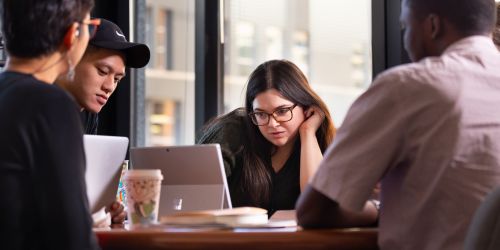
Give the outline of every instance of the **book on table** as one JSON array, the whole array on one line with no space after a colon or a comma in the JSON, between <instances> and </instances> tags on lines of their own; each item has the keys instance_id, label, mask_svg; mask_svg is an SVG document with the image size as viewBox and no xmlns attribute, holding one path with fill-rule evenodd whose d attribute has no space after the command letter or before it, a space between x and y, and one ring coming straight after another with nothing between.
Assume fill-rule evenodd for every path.
<instances>
[{"instance_id":1,"label":"book on table","mask_svg":"<svg viewBox=\"0 0 500 250\"><path fill-rule=\"evenodd\" d=\"M240 207L228 209L212 210L190 211L182 212L160 217L160 224L173 225L184 225L188 226L205 225L215 225L231 227L264 225L268 223L268 219L267 210L261 208L251 207Z\"/></svg>"},{"instance_id":2,"label":"book on table","mask_svg":"<svg viewBox=\"0 0 500 250\"><path fill-rule=\"evenodd\" d=\"M239 207L237 208L214 210L209 210L181 212L170 215L164 216L160 218L160 223L167 226L186 227L205 227L228 228L286 228L293 228L297 226L294 210L286 211L282 211L284 216L274 216L269 219L268 218L267 210L261 208L251 207Z\"/></svg>"}]
</instances>

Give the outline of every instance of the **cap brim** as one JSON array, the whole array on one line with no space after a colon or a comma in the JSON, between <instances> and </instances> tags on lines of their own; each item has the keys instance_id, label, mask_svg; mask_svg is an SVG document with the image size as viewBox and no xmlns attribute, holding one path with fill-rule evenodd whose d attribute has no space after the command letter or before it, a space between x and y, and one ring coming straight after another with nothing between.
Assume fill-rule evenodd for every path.
<instances>
[{"instance_id":1,"label":"cap brim","mask_svg":"<svg viewBox=\"0 0 500 250\"><path fill-rule=\"evenodd\" d=\"M97 47L121 51L125 54L125 61L126 59L125 66L133 68L141 68L147 65L150 59L150 51L147 45L138 43L125 42L109 41L98 41L89 43Z\"/></svg>"}]
</instances>

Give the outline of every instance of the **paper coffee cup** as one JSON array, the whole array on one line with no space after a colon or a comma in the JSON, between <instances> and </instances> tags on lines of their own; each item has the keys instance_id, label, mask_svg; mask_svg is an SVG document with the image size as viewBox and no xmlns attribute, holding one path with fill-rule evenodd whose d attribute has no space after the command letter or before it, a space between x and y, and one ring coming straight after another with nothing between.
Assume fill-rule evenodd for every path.
<instances>
[{"instance_id":1,"label":"paper coffee cup","mask_svg":"<svg viewBox=\"0 0 500 250\"><path fill-rule=\"evenodd\" d=\"M142 224L153 224L157 222L158 216L158 211L160 198L161 184L163 177L160 169L152 169L148 170L128 170L123 179L127 197L127 210L129 223L133 225Z\"/></svg>"}]
</instances>

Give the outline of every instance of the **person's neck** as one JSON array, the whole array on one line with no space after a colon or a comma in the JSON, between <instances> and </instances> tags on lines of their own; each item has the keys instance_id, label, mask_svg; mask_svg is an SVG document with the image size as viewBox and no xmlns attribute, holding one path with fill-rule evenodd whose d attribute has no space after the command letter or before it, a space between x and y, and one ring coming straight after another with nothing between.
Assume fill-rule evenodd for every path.
<instances>
[{"instance_id":1,"label":"person's neck","mask_svg":"<svg viewBox=\"0 0 500 250\"><path fill-rule=\"evenodd\" d=\"M271 158L272 164L273 169L277 172L283 167L288 159L292 153L295 143L295 139L280 147L275 147L275 152L272 156Z\"/></svg>"},{"instance_id":2,"label":"person's neck","mask_svg":"<svg viewBox=\"0 0 500 250\"><path fill-rule=\"evenodd\" d=\"M66 64L64 60L64 55L58 52L51 53L52 54L35 58L23 58L10 56L6 62L5 71L9 71L32 75L38 80L50 84L52 84L60 74L66 71L68 66Z\"/></svg>"},{"instance_id":3,"label":"person's neck","mask_svg":"<svg viewBox=\"0 0 500 250\"><path fill-rule=\"evenodd\" d=\"M447 49L449 47L455 43L465 38L472 36L482 36L491 37L491 33L487 32L486 33L482 33L478 32L474 34L468 33L467 34L454 27L452 24L446 23L445 22L446 29L445 27L446 33L441 36L438 40L434 42L434 49L432 52L432 56L441 56Z\"/></svg>"}]
</instances>

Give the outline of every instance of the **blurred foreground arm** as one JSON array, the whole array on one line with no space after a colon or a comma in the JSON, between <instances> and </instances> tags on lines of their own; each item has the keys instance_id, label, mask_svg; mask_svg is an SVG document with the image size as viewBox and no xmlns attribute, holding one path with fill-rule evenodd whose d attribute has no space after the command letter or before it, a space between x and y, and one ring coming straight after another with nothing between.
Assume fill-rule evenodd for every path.
<instances>
[{"instance_id":1,"label":"blurred foreground arm","mask_svg":"<svg viewBox=\"0 0 500 250\"><path fill-rule=\"evenodd\" d=\"M377 219L378 215L377 209L371 202L367 202L362 212L356 212L348 211L340 207L337 202L328 198L308 185L302 193L297 201L296 208L298 224L304 228L335 228L356 227L369 226L374 225Z\"/></svg>"}]
</instances>

